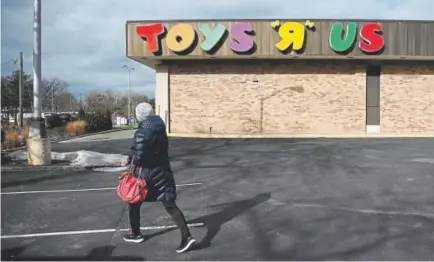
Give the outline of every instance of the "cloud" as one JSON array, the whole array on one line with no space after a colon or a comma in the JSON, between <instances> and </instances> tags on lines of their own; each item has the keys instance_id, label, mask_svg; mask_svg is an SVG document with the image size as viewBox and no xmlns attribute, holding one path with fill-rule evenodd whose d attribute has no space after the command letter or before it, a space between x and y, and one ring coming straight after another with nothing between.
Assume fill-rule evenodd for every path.
<instances>
[{"instance_id":1,"label":"cloud","mask_svg":"<svg viewBox=\"0 0 434 262\"><path fill-rule=\"evenodd\" d=\"M69 82L71 91L76 94L86 94L90 91L109 89L121 91L127 91L127 70L121 66L126 64L137 69L131 74L132 91L153 96L155 83L155 71L125 58L125 21L130 20L201 19L271 18L296 18L387 19L434 20L434 0L368 0L360 1L338 0L310 0L306 1L276 0L164 0L156 1L132 0L42 0L43 10L42 44L43 52L42 68L44 77L58 77ZM33 0L2 0L1 33L2 63L15 59L20 51L24 51L25 71L31 73L33 35L32 30ZM10 73L16 65L10 64L2 66L2 75Z\"/></svg>"}]
</instances>

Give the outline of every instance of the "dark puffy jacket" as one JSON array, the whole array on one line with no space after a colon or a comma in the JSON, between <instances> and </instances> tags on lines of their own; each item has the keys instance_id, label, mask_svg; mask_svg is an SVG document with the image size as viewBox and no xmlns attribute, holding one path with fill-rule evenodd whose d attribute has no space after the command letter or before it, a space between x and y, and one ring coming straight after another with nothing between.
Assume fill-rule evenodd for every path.
<instances>
[{"instance_id":1,"label":"dark puffy jacket","mask_svg":"<svg viewBox=\"0 0 434 262\"><path fill-rule=\"evenodd\" d=\"M134 168L133 174L136 176L144 177L148 185L148 196L147 201L168 201L176 199L176 187L175 182L170 165L168 153L168 139L164 122L159 116L151 116L139 124L139 126L134 135L134 142L129 160L133 164Z\"/></svg>"}]
</instances>

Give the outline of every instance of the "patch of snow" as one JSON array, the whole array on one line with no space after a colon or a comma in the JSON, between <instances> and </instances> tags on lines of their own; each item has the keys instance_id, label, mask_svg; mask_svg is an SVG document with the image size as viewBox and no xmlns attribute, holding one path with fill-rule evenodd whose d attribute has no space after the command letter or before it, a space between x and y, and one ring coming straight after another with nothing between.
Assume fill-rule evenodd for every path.
<instances>
[{"instance_id":1,"label":"patch of snow","mask_svg":"<svg viewBox=\"0 0 434 262\"><path fill-rule=\"evenodd\" d=\"M106 154L97 152L81 150L80 151L68 152L61 153L57 152L52 152L51 156L53 160L61 160L70 162L70 166L81 166L85 167L90 166L115 166L120 165L121 161L127 159L127 156L118 154ZM27 151L23 150L19 150L21 151L16 151L9 154L12 159L21 160L27 160Z\"/></svg>"},{"instance_id":2,"label":"patch of snow","mask_svg":"<svg viewBox=\"0 0 434 262\"><path fill-rule=\"evenodd\" d=\"M434 164L434 158L414 158L416 159L411 159L410 161L422 163L425 163Z\"/></svg>"},{"instance_id":3,"label":"patch of snow","mask_svg":"<svg viewBox=\"0 0 434 262\"><path fill-rule=\"evenodd\" d=\"M8 153L8 156L12 158L14 160L27 160L27 151L25 150L18 150L16 151L15 151Z\"/></svg>"}]
</instances>

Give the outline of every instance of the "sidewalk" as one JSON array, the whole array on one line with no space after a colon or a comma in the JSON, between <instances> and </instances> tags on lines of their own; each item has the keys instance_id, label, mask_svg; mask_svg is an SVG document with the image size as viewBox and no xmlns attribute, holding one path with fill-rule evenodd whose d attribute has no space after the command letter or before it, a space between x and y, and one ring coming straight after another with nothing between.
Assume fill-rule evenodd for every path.
<instances>
[{"instance_id":1,"label":"sidewalk","mask_svg":"<svg viewBox=\"0 0 434 262\"><path fill-rule=\"evenodd\" d=\"M299 134L295 133L291 134L232 134L216 134L194 133L169 133L168 135L169 137L192 138L434 138L434 132L424 132L419 133L413 132L415 133L370 133L372 134L364 133L349 133L327 134L328 133L320 134L321 133L313 134Z\"/></svg>"},{"instance_id":2,"label":"sidewalk","mask_svg":"<svg viewBox=\"0 0 434 262\"><path fill-rule=\"evenodd\" d=\"M134 130L134 127L115 127L112 129L99 132L91 133L87 133L79 136L67 137L51 137L51 139L50 139L52 143L59 143L67 141L72 140L94 136L116 132L132 130ZM11 152L18 150L24 149L28 146L21 146L19 147L4 149L2 147L2 153L6 153Z\"/></svg>"}]
</instances>

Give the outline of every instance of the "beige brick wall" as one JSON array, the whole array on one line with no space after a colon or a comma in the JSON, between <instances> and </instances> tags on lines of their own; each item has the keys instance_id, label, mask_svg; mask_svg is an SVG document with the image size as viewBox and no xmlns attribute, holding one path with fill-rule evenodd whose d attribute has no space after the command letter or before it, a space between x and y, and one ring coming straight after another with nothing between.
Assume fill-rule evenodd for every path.
<instances>
[{"instance_id":1,"label":"beige brick wall","mask_svg":"<svg viewBox=\"0 0 434 262\"><path fill-rule=\"evenodd\" d=\"M170 101L171 133L208 133L212 126L212 133L256 133L260 132L269 133L332 133L365 132L365 87L366 83L364 67L357 68L349 65L329 66L292 65L287 62L275 63L250 63L233 62L226 64L205 64L171 65L170 70Z\"/></svg>"},{"instance_id":2,"label":"beige brick wall","mask_svg":"<svg viewBox=\"0 0 434 262\"><path fill-rule=\"evenodd\" d=\"M434 67L410 66L406 67L390 66L383 66L381 80L381 98L380 102L381 108L381 132L434 132Z\"/></svg>"}]
</instances>

